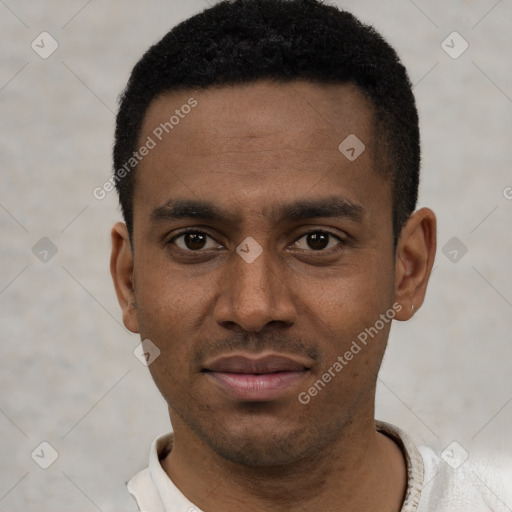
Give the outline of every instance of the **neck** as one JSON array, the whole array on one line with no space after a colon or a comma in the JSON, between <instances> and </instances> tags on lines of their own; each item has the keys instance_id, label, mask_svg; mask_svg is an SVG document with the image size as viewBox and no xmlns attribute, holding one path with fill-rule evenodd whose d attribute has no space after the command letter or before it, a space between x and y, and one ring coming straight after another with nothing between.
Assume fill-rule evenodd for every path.
<instances>
[{"instance_id":1,"label":"neck","mask_svg":"<svg viewBox=\"0 0 512 512\"><path fill-rule=\"evenodd\" d=\"M377 510L384 512L398 512L401 508L406 488L406 466L400 448L388 437L376 431L373 418L363 424L352 423L344 428L336 443L311 457L286 466L272 467L250 467L230 462L219 456L181 422L179 418L173 418L174 434L174 448L162 463L163 468L183 494L205 512L215 511L234 512L242 509L248 512L284 512L335 510L339 512Z\"/></svg>"}]
</instances>

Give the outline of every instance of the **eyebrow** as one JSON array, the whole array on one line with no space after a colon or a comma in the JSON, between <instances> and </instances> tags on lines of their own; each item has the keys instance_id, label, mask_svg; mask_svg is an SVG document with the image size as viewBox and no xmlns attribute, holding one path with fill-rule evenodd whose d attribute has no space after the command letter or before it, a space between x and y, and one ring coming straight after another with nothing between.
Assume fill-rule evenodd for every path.
<instances>
[{"instance_id":1,"label":"eyebrow","mask_svg":"<svg viewBox=\"0 0 512 512\"><path fill-rule=\"evenodd\" d=\"M290 221L298 221L316 218L345 218L357 222L361 222L365 209L360 205L347 198L336 196L334 197L319 198L312 200L301 200L286 204L276 204L271 207L270 216L275 222ZM152 223L174 220L200 220L226 222L233 222L237 219L227 211L208 201L176 199L167 201L164 205L156 207L152 212L150 218Z\"/></svg>"}]
</instances>

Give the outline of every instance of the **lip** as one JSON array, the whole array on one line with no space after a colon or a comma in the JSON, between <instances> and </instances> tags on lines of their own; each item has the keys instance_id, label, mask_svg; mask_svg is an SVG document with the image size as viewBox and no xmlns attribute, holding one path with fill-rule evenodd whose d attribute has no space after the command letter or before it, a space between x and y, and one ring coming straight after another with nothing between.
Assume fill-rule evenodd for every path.
<instances>
[{"instance_id":1,"label":"lip","mask_svg":"<svg viewBox=\"0 0 512 512\"><path fill-rule=\"evenodd\" d=\"M217 358L205 365L203 370L210 379L235 399L247 401L267 401L278 398L300 382L307 374L309 370L308 362L295 357L278 354L269 354L257 357L241 354L236 354Z\"/></svg>"},{"instance_id":2,"label":"lip","mask_svg":"<svg viewBox=\"0 0 512 512\"><path fill-rule=\"evenodd\" d=\"M295 357L278 354L267 354L263 356L253 356L242 354L231 354L231 355L219 357L210 362L204 366L207 371L227 373L250 374L267 374L279 372L286 372L301 371L309 368L307 362L299 359Z\"/></svg>"}]
</instances>

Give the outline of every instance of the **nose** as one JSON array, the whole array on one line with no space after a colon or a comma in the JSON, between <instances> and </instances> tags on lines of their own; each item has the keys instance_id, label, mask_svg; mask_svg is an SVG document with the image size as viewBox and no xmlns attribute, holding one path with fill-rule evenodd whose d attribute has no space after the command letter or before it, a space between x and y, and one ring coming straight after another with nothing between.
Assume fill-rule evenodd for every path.
<instances>
[{"instance_id":1,"label":"nose","mask_svg":"<svg viewBox=\"0 0 512 512\"><path fill-rule=\"evenodd\" d=\"M236 324L248 332L258 332L265 328L269 323L278 323L290 326L295 322L297 313L291 292L287 285L285 272L279 268L279 263L269 250L263 249L260 255L254 260L245 259L237 253L233 253L231 260L226 267L220 293L215 304L214 315L216 322L224 327L231 328Z\"/></svg>"}]
</instances>

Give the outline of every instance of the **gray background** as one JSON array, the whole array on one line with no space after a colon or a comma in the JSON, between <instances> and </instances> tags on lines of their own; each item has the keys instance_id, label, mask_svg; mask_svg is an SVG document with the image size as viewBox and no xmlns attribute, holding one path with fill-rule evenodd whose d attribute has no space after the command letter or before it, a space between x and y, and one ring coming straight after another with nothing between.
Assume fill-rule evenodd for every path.
<instances>
[{"instance_id":1,"label":"gray background","mask_svg":"<svg viewBox=\"0 0 512 512\"><path fill-rule=\"evenodd\" d=\"M1 170L0 201L1 256L0 277L0 511L109 511L116 496L125 493L124 482L147 463L148 447L155 436L170 429L165 405L145 367L132 355L139 339L124 329L108 270L110 225L120 218L114 191L100 202L91 193L109 177L116 99L138 57L176 23L207 6L205 0L170 1L0 0L0 131ZM417 440L431 444L439 454L454 440L459 456L467 451L471 460L486 455L498 464L509 447L512 416L511 343L512 319L512 267L511 263L512 177L511 167L512 75L510 63L512 36L512 0L441 1L371 0L337 2L377 28L396 47L409 71L420 111L423 140L423 171L420 204L434 208L439 220L439 249L426 303L409 323L395 323L379 382L377 417L403 427ZM43 60L30 45L45 30L60 44L51 56ZM470 45L456 60L443 49L442 42L456 30ZM45 471L36 462L48 462L52 450L38 445L45 440L59 453L56 461ZM460 39L447 39L452 53L462 48ZM46 236L58 250L54 256L48 241L38 242Z\"/></svg>"}]
</instances>

